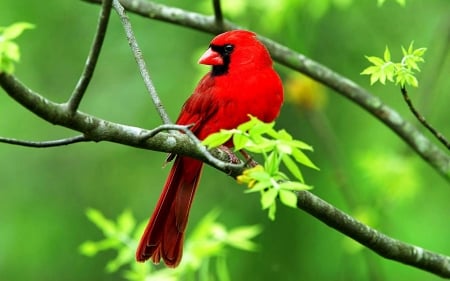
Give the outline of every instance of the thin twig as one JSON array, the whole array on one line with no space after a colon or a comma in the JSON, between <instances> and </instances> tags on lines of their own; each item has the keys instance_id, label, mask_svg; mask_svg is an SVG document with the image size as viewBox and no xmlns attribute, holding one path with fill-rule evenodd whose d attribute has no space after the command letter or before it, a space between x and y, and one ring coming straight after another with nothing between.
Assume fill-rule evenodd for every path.
<instances>
[{"instance_id":1,"label":"thin twig","mask_svg":"<svg viewBox=\"0 0 450 281\"><path fill-rule=\"evenodd\" d=\"M221 7L221 1L219 0L213 0L213 7L214 11L215 21L218 27L222 30L224 29L224 22L223 15Z\"/></svg>"},{"instance_id":2,"label":"thin twig","mask_svg":"<svg viewBox=\"0 0 450 281\"><path fill-rule=\"evenodd\" d=\"M68 145L81 142L88 142L93 140L87 139L84 135L80 135L74 137L56 140L46 141L39 141L41 142L31 141L21 140L9 138L0 137L0 143L4 143L9 144L21 146L39 148L44 148L61 146Z\"/></svg>"},{"instance_id":3,"label":"thin twig","mask_svg":"<svg viewBox=\"0 0 450 281\"><path fill-rule=\"evenodd\" d=\"M446 149L450 149L450 144L448 140L430 124L426 121L425 117L421 115L418 111L414 106L408 94L405 86L401 86L401 92L403 97L409 108L414 115L419 121L422 124L443 144L448 148Z\"/></svg>"},{"instance_id":4,"label":"thin twig","mask_svg":"<svg viewBox=\"0 0 450 281\"><path fill-rule=\"evenodd\" d=\"M67 103L68 110L72 114L77 110L79 106L93 75L100 53L104 40L109 20L110 13L112 4L112 0L103 0L102 8L100 14L97 29L91 49L86 61L85 67L72 94Z\"/></svg>"},{"instance_id":5,"label":"thin twig","mask_svg":"<svg viewBox=\"0 0 450 281\"><path fill-rule=\"evenodd\" d=\"M118 0L113 0L113 5L121 20L125 31L128 42L132 50L135 59L137 63L142 77L144 81L146 87L159 114L164 124L170 124L172 123L167 113L166 112L157 92L150 77L149 71L143 58L142 52L138 44L133 31L128 17L126 14L124 9Z\"/></svg>"}]
</instances>

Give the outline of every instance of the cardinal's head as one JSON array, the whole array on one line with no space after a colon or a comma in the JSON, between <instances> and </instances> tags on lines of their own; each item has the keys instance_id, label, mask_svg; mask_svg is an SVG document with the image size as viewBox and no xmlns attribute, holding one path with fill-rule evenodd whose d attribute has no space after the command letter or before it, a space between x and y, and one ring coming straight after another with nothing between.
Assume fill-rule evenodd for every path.
<instances>
[{"instance_id":1,"label":"cardinal's head","mask_svg":"<svg viewBox=\"0 0 450 281\"><path fill-rule=\"evenodd\" d=\"M199 64L212 65L212 70L211 75L218 76L229 73L233 73L235 69L242 71L252 71L272 65L272 61L268 52L264 45L256 38L255 34L249 31L241 30L235 30L223 33L215 37L211 42L207 51L203 54L199 60Z\"/></svg>"}]
</instances>

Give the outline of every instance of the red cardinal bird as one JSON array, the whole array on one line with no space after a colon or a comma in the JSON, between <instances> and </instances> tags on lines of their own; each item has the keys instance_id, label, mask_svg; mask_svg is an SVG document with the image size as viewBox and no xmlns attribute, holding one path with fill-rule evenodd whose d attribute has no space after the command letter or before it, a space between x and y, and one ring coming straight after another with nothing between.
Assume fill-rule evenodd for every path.
<instances>
[{"instance_id":1,"label":"red cardinal bird","mask_svg":"<svg viewBox=\"0 0 450 281\"><path fill-rule=\"evenodd\" d=\"M208 50L199 58L199 64L212 65L212 70L203 77L194 91L182 108L180 115L176 123L181 125L194 124L190 129L201 140L221 129L232 129L249 120L248 113L265 122L271 122L278 116L283 100L283 90L281 80L272 67L273 62L266 48L256 38L254 33L242 30L235 30L218 35L212 40ZM155 263L159 263L161 257L168 267L176 267L181 259L184 234L192 201L199 181L203 165L201 161L185 156L177 156L153 213L141 239L136 254L137 261L143 262L150 258ZM171 155L169 159L175 156Z\"/></svg>"}]
</instances>

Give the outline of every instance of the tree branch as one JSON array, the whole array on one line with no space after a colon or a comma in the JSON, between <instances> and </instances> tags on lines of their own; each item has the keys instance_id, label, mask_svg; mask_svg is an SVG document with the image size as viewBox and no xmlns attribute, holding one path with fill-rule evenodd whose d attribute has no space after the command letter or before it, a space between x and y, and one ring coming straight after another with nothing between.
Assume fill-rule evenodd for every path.
<instances>
[{"instance_id":1,"label":"tree branch","mask_svg":"<svg viewBox=\"0 0 450 281\"><path fill-rule=\"evenodd\" d=\"M38 142L34 141L28 141L9 138L0 137L0 143L5 143L15 145L23 146L27 147L42 148L54 147L59 146L68 145L80 142L87 142L92 141L82 136L84 135L80 135L74 137L56 140Z\"/></svg>"},{"instance_id":2,"label":"tree branch","mask_svg":"<svg viewBox=\"0 0 450 281\"><path fill-rule=\"evenodd\" d=\"M154 136L158 133L162 131L181 131L187 135L199 151L208 161L210 163L217 168L223 171L226 171L226 173L230 173L230 168L235 169L241 169L246 166L246 162L242 162L238 164L230 163L230 159L222 160L218 159L224 157L215 157L201 142L194 134L190 129L191 125L179 125L165 124L161 125L145 134L142 137L143 140L150 138ZM225 150L224 153L229 154ZM240 174L238 174L233 177L235 177Z\"/></svg>"},{"instance_id":3,"label":"tree branch","mask_svg":"<svg viewBox=\"0 0 450 281\"><path fill-rule=\"evenodd\" d=\"M406 86L401 86L401 91L402 95L410 110L420 123L424 125L439 141L447 147L447 149L450 149L450 144L448 140L430 124L426 121L425 117L420 114L414 106L409 96L405 87Z\"/></svg>"},{"instance_id":4,"label":"tree branch","mask_svg":"<svg viewBox=\"0 0 450 281\"><path fill-rule=\"evenodd\" d=\"M274 60L292 69L303 73L326 85L340 94L359 105L386 125L399 136L420 156L428 163L448 181L450 181L450 156L443 151L427 138L410 123L401 117L399 113L386 105L379 99L349 79L338 74L326 67L310 59L305 56L262 36L257 36L267 47L271 53ZM198 30L215 34L221 32L221 28L216 23L214 17L204 15L152 2L141 0L121 0L122 5L128 10L139 15L149 18L176 24ZM223 26L225 30L237 29L239 26L225 20ZM98 4L100 0L82 0L84 1Z\"/></svg>"},{"instance_id":5,"label":"tree branch","mask_svg":"<svg viewBox=\"0 0 450 281\"><path fill-rule=\"evenodd\" d=\"M329 226L364 245L383 257L416 267L446 278L450 278L450 257L429 251L417 246L411 245L392 238L360 222L354 218L311 193L306 191L298 192L298 199L297 206Z\"/></svg>"},{"instance_id":6,"label":"tree branch","mask_svg":"<svg viewBox=\"0 0 450 281\"><path fill-rule=\"evenodd\" d=\"M67 101L67 106L70 112L73 113L77 110L91 80L97 63L104 40L107 28L112 4L112 0L104 0L102 6L100 13L99 20L96 33L92 45L90 52L86 61L85 67L73 92L68 102Z\"/></svg>"},{"instance_id":7,"label":"tree branch","mask_svg":"<svg viewBox=\"0 0 450 281\"><path fill-rule=\"evenodd\" d=\"M216 25L221 29L225 28L224 27L224 20L222 11L221 6L221 1L219 0L212 0L213 4L213 5L215 20Z\"/></svg>"},{"instance_id":8,"label":"tree branch","mask_svg":"<svg viewBox=\"0 0 450 281\"><path fill-rule=\"evenodd\" d=\"M153 84L140 48L135 37L128 17L126 14L124 9L118 0L113 0L113 5L121 20L125 31L128 42L132 50L135 59L137 63L142 77L144 81L145 85L160 116L164 124L168 124L172 123L167 113L166 112Z\"/></svg>"},{"instance_id":9,"label":"tree branch","mask_svg":"<svg viewBox=\"0 0 450 281\"><path fill-rule=\"evenodd\" d=\"M242 173L242 169L243 165L227 163L231 160L228 153L219 149L213 149L209 152L223 164L213 160L205 154L206 148L192 140L188 134L182 134L175 131L170 133L160 132L167 129L180 129L175 125L163 125L159 128L152 130L148 130L107 121L82 112L78 111L73 114L69 112L65 104L57 104L34 92L23 84L13 76L5 73L0 73L0 86L4 89L6 93L20 104L41 118L52 124L59 125L83 133L85 138L96 142L107 141L144 149L177 154L189 156L200 160L225 173L235 178Z\"/></svg>"}]
</instances>

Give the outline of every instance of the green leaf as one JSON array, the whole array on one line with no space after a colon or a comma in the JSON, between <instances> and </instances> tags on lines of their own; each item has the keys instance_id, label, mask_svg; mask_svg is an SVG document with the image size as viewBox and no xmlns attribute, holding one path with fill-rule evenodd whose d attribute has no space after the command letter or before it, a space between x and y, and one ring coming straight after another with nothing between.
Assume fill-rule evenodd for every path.
<instances>
[{"instance_id":1,"label":"green leaf","mask_svg":"<svg viewBox=\"0 0 450 281\"><path fill-rule=\"evenodd\" d=\"M374 72L371 76L370 80L370 84L372 85L379 80L379 76L380 76L379 72Z\"/></svg>"},{"instance_id":2,"label":"green leaf","mask_svg":"<svg viewBox=\"0 0 450 281\"><path fill-rule=\"evenodd\" d=\"M126 234L130 234L133 229L135 228L136 224L135 220L130 210L126 210L118 217L117 222L117 226L119 231Z\"/></svg>"},{"instance_id":3,"label":"green leaf","mask_svg":"<svg viewBox=\"0 0 450 281\"><path fill-rule=\"evenodd\" d=\"M276 145L275 141L270 140L266 140L263 142L258 144L252 143L247 143L248 146L245 147L245 150L256 153L267 153L273 150Z\"/></svg>"},{"instance_id":4,"label":"green leaf","mask_svg":"<svg viewBox=\"0 0 450 281\"><path fill-rule=\"evenodd\" d=\"M380 68L377 66L369 66L360 73L362 75L371 75L376 72L378 72Z\"/></svg>"},{"instance_id":5,"label":"green leaf","mask_svg":"<svg viewBox=\"0 0 450 281\"><path fill-rule=\"evenodd\" d=\"M10 41L6 41L2 43L3 54L1 57L5 56L4 57L12 61L17 62L20 60L20 53L18 45L15 43Z\"/></svg>"},{"instance_id":6,"label":"green leaf","mask_svg":"<svg viewBox=\"0 0 450 281\"><path fill-rule=\"evenodd\" d=\"M15 69L14 65L12 61L7 59L3 60L2 61L0 56L0 73L3 72L10 74L12 74L13 73Z\"/></svg>"},{"instance_id":7,"label":"green leaf","mask_svg":"<svg viewBox=\"0 0 450 281\"><path fill-rule=\"evenodd\" d=\"M232 131L222 130L220 132L214 133L210 135L202 141L202 144L208 147L208 148L212 148L217 147L224 144L225 143L232 137Z\"/></svg>"},{"instance_id":8,"label":"green leaf","mask_svg":"<svg viewBox=\"0 0 450 281\"><path fill-rule=\"evenodd\" d=\"M28 29L33 29L35 26L32 24L25 22L19 22L11 25L3 29L3 35L2 33L3 39L4 41L8 41L14 39L15 39L20 36L23 32L24 31Z\"/></svg>"},{"instance_id":9,"label":"green leaf","mask_svg":"<svg viewBox=\"0 0 450 281\"><path fill-rule=\"evenodd\" d=\"M245 132L252 128L253 127L259 122L262 122L257 119L257 118L250 115L249 116L250 120L244 123L240 124L237 128L238 131Z\"/></svg>"},{"instance_id":10,"label":"green leaf","mask_svg":"<svg viewBox=\"0 0 450 281\"><path fill-rule=\"evenodd\" d=\"M271 131L275 131L273 129L273 127L275 123L273 122L269 123L265 123L258 120L260 122L256 122L253 127L249 128L248 131L250 135L250 136L261 135Z\"/></svg>"},{"instance_id":11,"label":"green leaf","mask_svg":"<svg viewBox=\"0 0 450 281\"><path fill-rule=\"evenodd\" d=\"M270 207L271 205L275 204L275 201L278 194L278 192L275 188L271 188L267 190L262 192L261 201L262 209L266 209Z\"/></svg>"},{"instance_id":12,"label":"green leaf","mask_svg":"<svg viewBox=\"0 0 450 281\"><path fill-rule=\"evenodd\" d=\"M276 204L274 201L274 204L273 204L269 207L268 214L269 219L273 221L275 220L276 208Z\"/></svg>"},{"instance_id":13,"label":"green leaf","mask_svg":"<svg viewBox=\"0 0 450 281\"><path fill-rule=\"evenodd\" d=\"M414 41L412 41L409 46L408 49L408 54L412 54L413 53L413 49Z\"/></svg>"},{"instance_id":14,"label":"green leaf","mask_svg":"<svg viewBox=\"0 0 450 281\"><path fill-rule=\"evenodd\" d=\"M92 222L103 232L106 237L109 237L114 236L115 233L117 233L117 229L113 221L106 219L101 212L95 209L94 209L89 208L86 212L88 219Z\"/></svg>"},{"instance_id":15,"label":"green leaf","mask_svg":"<svg viewBox=\"0 0 450 281\"><path fill-rule=\"evenodd\" d=\"M247 193L251 193L259 191L262 191L272 186L272 185L271 181L260 181L262 182L257 182L253 187L248 189L243 192Z\"/></svg>"},{"instance_id":16,"label":"green leaf","mask_svg":"<svg viewBox=\"0 0 450 281\"><path fill-rule=\"evenodd\" d=\"M384 60L385 62L389 62L391 61L391 57L390 52L388 46L386 46L384 53Z\"/></svg>"},{"instance_id":17,"label":"green leaf","mask_svg":"<svg viewBox=\"0 0 450 281\"><path fill-rule=\"evenodd\" d=\"M299 168L296 164L291 158L291 157L287 155L283 155L282 160L285 165L288 169L299 181L303 183L304 181L302 174Z\"/></svg>"},{"instance_id":18,"label":"green leaf","mask_svg":"<svg viewBox=\"0 0 450 281\"><path fill-rule=\"evenodd\" d=\"M396 84L400 84L402 86L409 85L414 87L418 87L418 82L417 78L413 75L411 71L405 68L400 71L399 71L397 75Z\"/></svg>"},{"instance_id":19,"label":"green leaf","mask_svg":"<svg viewBox=\"0 0 450 281\"><path fill-rule=\"evenodd\" d=\"M289 134L286 130L282 129L277 132L277 136L279 140L288 141L293 141L293 139L292 135Z\"/></svg>"},{"instance_id":20,"label":"green leaf","mask_svg":"<svg viewBox=\"0 0 450 281\"><path fill-rule=\"evenodd\" d=\"M416 77L412 75L408 75L405 77L406 83L407 84L417 88L418 86L418 81Z\"/></svg>"},{"instance_id":21,"label":"green leaf","mask_svg":"<svg viewBox=\"0 0 450 281\"><path fill-rule=\"evenodd\" d=\"M392 82L394 81L394 77L396 72L396 64L392 63L387 63L383 69L387 79Z\"/></svg>"},{"instance_id":22,"label":"green leaf","mask_svg":"<svg viewBox=\"0 0 450 281\"><path fill-rule=\"evenodd\" d=\"M91 257L97 254L99 250L98 246L97 248L97 243L92 241L87 241L83 243L82 243L79 248L80 251L83 255Z\"/></svg>"},{"instance_id":23,"label":"green leaf","mask_svg":"<svg viewBox=\"0 0 450 281\"><path fill-rule=\"evenodd\" d=\"M281 189L295 191L309 190L313 188L312 187L302 183L298 182L288 181L286 181L279 184L279 188Z\"/></svg>"},{"instance_id":24,"label":"green leaf","mask_svg":"<svg viewBox=\"0 0 450 281\"><path fill-rule=\"evenodd\" d=\"M90 256L96 255L98 252L111 249L116 249L120 247L121 243L119 240L112 238L107 238L97 242L89 241L87 241L80 245L79 250L83 255Z\"/></svg>"},{"instance_id":25,"label":"green leaf","mask_svg":"<svg viewBox=\"0 0 450 281\"><path fill-rule=\"evenodd\" d=\"M366 56L367 60L372 63L376 66L380 66L384 64L384 61L380 58L373 56Z\"/></svg>"},{"instance_id":26,"label":"green leaf","mask_svg":"<svg viewBox=\"0 0 450 281\"><path fill-rule=\"evenodd\" d=\"M29 29L33 27L33 25L26 23L16 23L6 27L0 27L0 72L10 73L9 74L13 73L15 68L14 63L19 61L20 57L20 51L18 46L15 42L11 41L15 39L26 29Z\"/></svg>"},{"instance_id":27,"label":"green leaf","mask_svg":"<svg viewBox=\"0 0 450 281\"><path fill-rule=\"evenodd\" d=\"M290 207L295 208L297 207L297 197L292 191L284 190L280 190L279 192L280 200L283 204Z\"/></svg>"},{"instance_id":28,"label":"green leaf","mask_svg":"<svg viewBox=\"0 0 450 281\"><path fill-rule=\"evenodd\" d=\"M249 176L253 179L258 180L256 181L263 182L270 181L271 177L269 173L265 170L256 170L251 172L247 175Z\"/></svg>"},{"instance_id":29,"label":"green leaf","mask_svg":"<svg viewBox=\"0 0 450 281\"><path fill-rule=\"evenodd\" d=\"M403 56L407 56L408 54L407 50L402 46L401 47L401 48Z\"/></svg>"},{"instance_id":30,"label":"green leaf","mask_svg":"<svg viewBox=\"0 0 450 281\"><path fill-rule=\"evenodd\" d=\"M308 157L304 152L299 149L295 149L292 151L292 155L298 163L302 164L306 166L314 169L319 170L319 169Z\"/></svg>"},{"instance_id":31,"label":"green leaf","mask_svg":"<svg viewBox=\"0 0 450 281\"><path fill-rule=\"evenodd\" d=\"M289 144L294 147L304 150L308 150L312 151L313 149L313 147L309 145L304 142L297 140L292 140L288 142L290 143Z\"/></svg>"},{"instance_id":32,"label":"green leaf","mask_svg":"<svg viewBox=\"0 0 450 281\"><path fill-rule=\"evenodd\" d=\"M385 85L386 77L386 75L384 71L383 70L382 68L378 74L379 75L378 80L379 80L381 84Z\"/></svg>"},{"instance_id":33,"label":"green leaf","mask_svg":"<svg viewBox=\"0 0 450 281\"><path fill-rule=\"evenodd\" d=\"M228 235L227 243L232 246L239 249L249 251L254 251L258 248L257 244L250 240L258 235L262 232L262 227L258 225L254 225L252 226L248 226L238 227L231 230Z\"/></svg>"},{"instance_id":34,"label":"green leaf","mask_svg":"<svg viewBox=\"0 0 450 281\"><path fill-rule=\"evenodd\" d=\"M423 56L427 49L428 48L421 48L414 50L413 53L414 56L421 57Z\"/></svg>"},{"instance_id":35,"label":"green leaf","mask_svg":"<svg viewBox=\"0 0 450 281\"><path fill-rule=\"evenodd\" d=\"M280 154L291 154L292 152L292 148L288 143L284 142L278 142L276 146L277 148L277 152Z\"/></svg>"},{"instance_id":36,"label":"green leaf","mask_svg":"<svg viewBox=\"0 0 450 281\"><path fill-rule=\"evenodd\" d=\"M234 147L236 151L238 151L244 148L249 141L249 136L245 134L237 133L235 133L232 138L233 140Z\"/></svg>"},{"instance_id":37,"label":"green leaf","mask_svg":"<svg viewBox=\"0 0 450 281\"><path fill-rule=\"evenodd\" d=\"M270 176L276 174L279 169L280 160L277 153L273 151L267 156L266 160L265 158L264 168Z\"/></svg>"}]
</instances>

